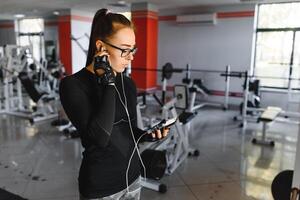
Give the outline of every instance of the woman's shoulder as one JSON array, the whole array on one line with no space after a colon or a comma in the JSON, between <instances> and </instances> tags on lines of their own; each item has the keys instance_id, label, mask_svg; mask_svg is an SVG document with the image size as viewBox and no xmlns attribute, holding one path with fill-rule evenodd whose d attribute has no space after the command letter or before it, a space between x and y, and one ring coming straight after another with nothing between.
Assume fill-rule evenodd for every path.
<instances>
[{"instance_id":1,"label":"woman's shoulder","mask_svg":"<svg viewBox=\"0 0 300 200\"><path fill-rule=\"evenodd\" d=\"M87 85L89 82L84 72L84 69L81 70L71 75L65 76L61 81L60 85L63 87L72 87L80 85Z\"/></svg>"},{"instance_id":2,"label":"woman's shoulder","mask_svg":"<svg viewBox=\"0 0 300 200\"><path fill-rule=\"evenodd\" d=\"M68 75L63 78L60 83L60 85L71 85L78 84L78 79L75 74L71 74L73 75Z\"/></svg>"}]
</instances>

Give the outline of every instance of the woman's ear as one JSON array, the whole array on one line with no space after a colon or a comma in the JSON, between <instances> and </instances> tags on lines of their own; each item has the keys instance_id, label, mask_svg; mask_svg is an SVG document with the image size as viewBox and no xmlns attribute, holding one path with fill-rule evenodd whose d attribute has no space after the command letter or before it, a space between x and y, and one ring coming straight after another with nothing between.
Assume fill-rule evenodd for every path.
<instances>
[{"instance_id":1,"label":"woman's ear","mask_svg":"<svg viewBox=\"0 0 300 200\"><path fill-rule=\"evenodd\" d=\"M101 40L96 40L96 47L97 51L100 51L102 46L102 44Z\"/></svg>"}]
</instances>

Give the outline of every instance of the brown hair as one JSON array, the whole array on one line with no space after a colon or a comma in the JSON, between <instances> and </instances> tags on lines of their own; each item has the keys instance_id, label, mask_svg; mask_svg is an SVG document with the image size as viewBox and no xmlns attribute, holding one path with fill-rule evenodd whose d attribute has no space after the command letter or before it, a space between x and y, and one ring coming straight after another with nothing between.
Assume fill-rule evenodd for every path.
<instances>
[{"instance_id":1,"label":"brown hair","mask_svg":"<svg viewBox=\"0 0 300 200\"><path fill-rule=\"evenodd\" d=\"M107 10L107 9L104 8L97 11L94 16L92 24L90 38L88 52L86 64L86 66L90 65L93 61L94 56L97 49L96 48L96 41L99 40L105 40L109 37L116 33L119 29L126 27L134 29L134 27L131 21L127 19L124 15L116 13L112 13Z\"/></svg>"}]
</instances>

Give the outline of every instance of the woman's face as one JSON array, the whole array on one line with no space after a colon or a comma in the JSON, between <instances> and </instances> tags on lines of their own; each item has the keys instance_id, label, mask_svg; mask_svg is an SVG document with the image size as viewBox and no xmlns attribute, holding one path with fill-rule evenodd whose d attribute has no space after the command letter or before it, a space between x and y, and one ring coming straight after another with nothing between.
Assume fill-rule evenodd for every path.
<instances>
[{"instance_id":1,"label":"woman's face","mask_svg":"<svg viewBox=\"0 0 300 200\"><path fill-rule=\"evenodd\" d=\"M108 52L109 56L109 61L111 66L115 72L119 73L123 72L133 58L133 53L135 46L135 36L134 31L130 28L125 27L119 30L111 37L105 41L104 40L103 45ZM128 52L131 50L131 53Z\"/></svg>"}]
</instances>

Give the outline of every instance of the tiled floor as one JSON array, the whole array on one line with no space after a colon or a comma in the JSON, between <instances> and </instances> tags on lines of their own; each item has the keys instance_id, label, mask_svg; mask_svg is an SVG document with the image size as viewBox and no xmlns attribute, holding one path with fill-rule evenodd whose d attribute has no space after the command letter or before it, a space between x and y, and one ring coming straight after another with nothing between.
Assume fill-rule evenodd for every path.
<instances>
[{"instance_id":1,"label":"tiled floor","mask_svg":"<svg viewBox=\"0 0 300 200\"><path fill-rule=\"evenodd\" d=\"M233 122L232 117L237 113L233 111L223 111L215 109L202 109L192 123L190 135L191 146L200 150L200 156L186 159L172 175L165 177L160 181L168 186L168 193L162 194L146 189L142 191L142 200L217 200L267 200L272 199L270 188L271 183L275 175L283 169L292 169L294 165L298 129L297 125L274 123L268 132L268 136L273 138L276 142L275 148L256 146L250 143L253 134L260 134L261 124L250 124L244 133L238 126L240 122ZM77 176L81 158L81 146L78 139L67 139L47 122L32 126L26 120L13 117L0 116L0 187L26 198L34 200L71 200L78 199L77 188Z\"/></svg>"}]
</instances>

